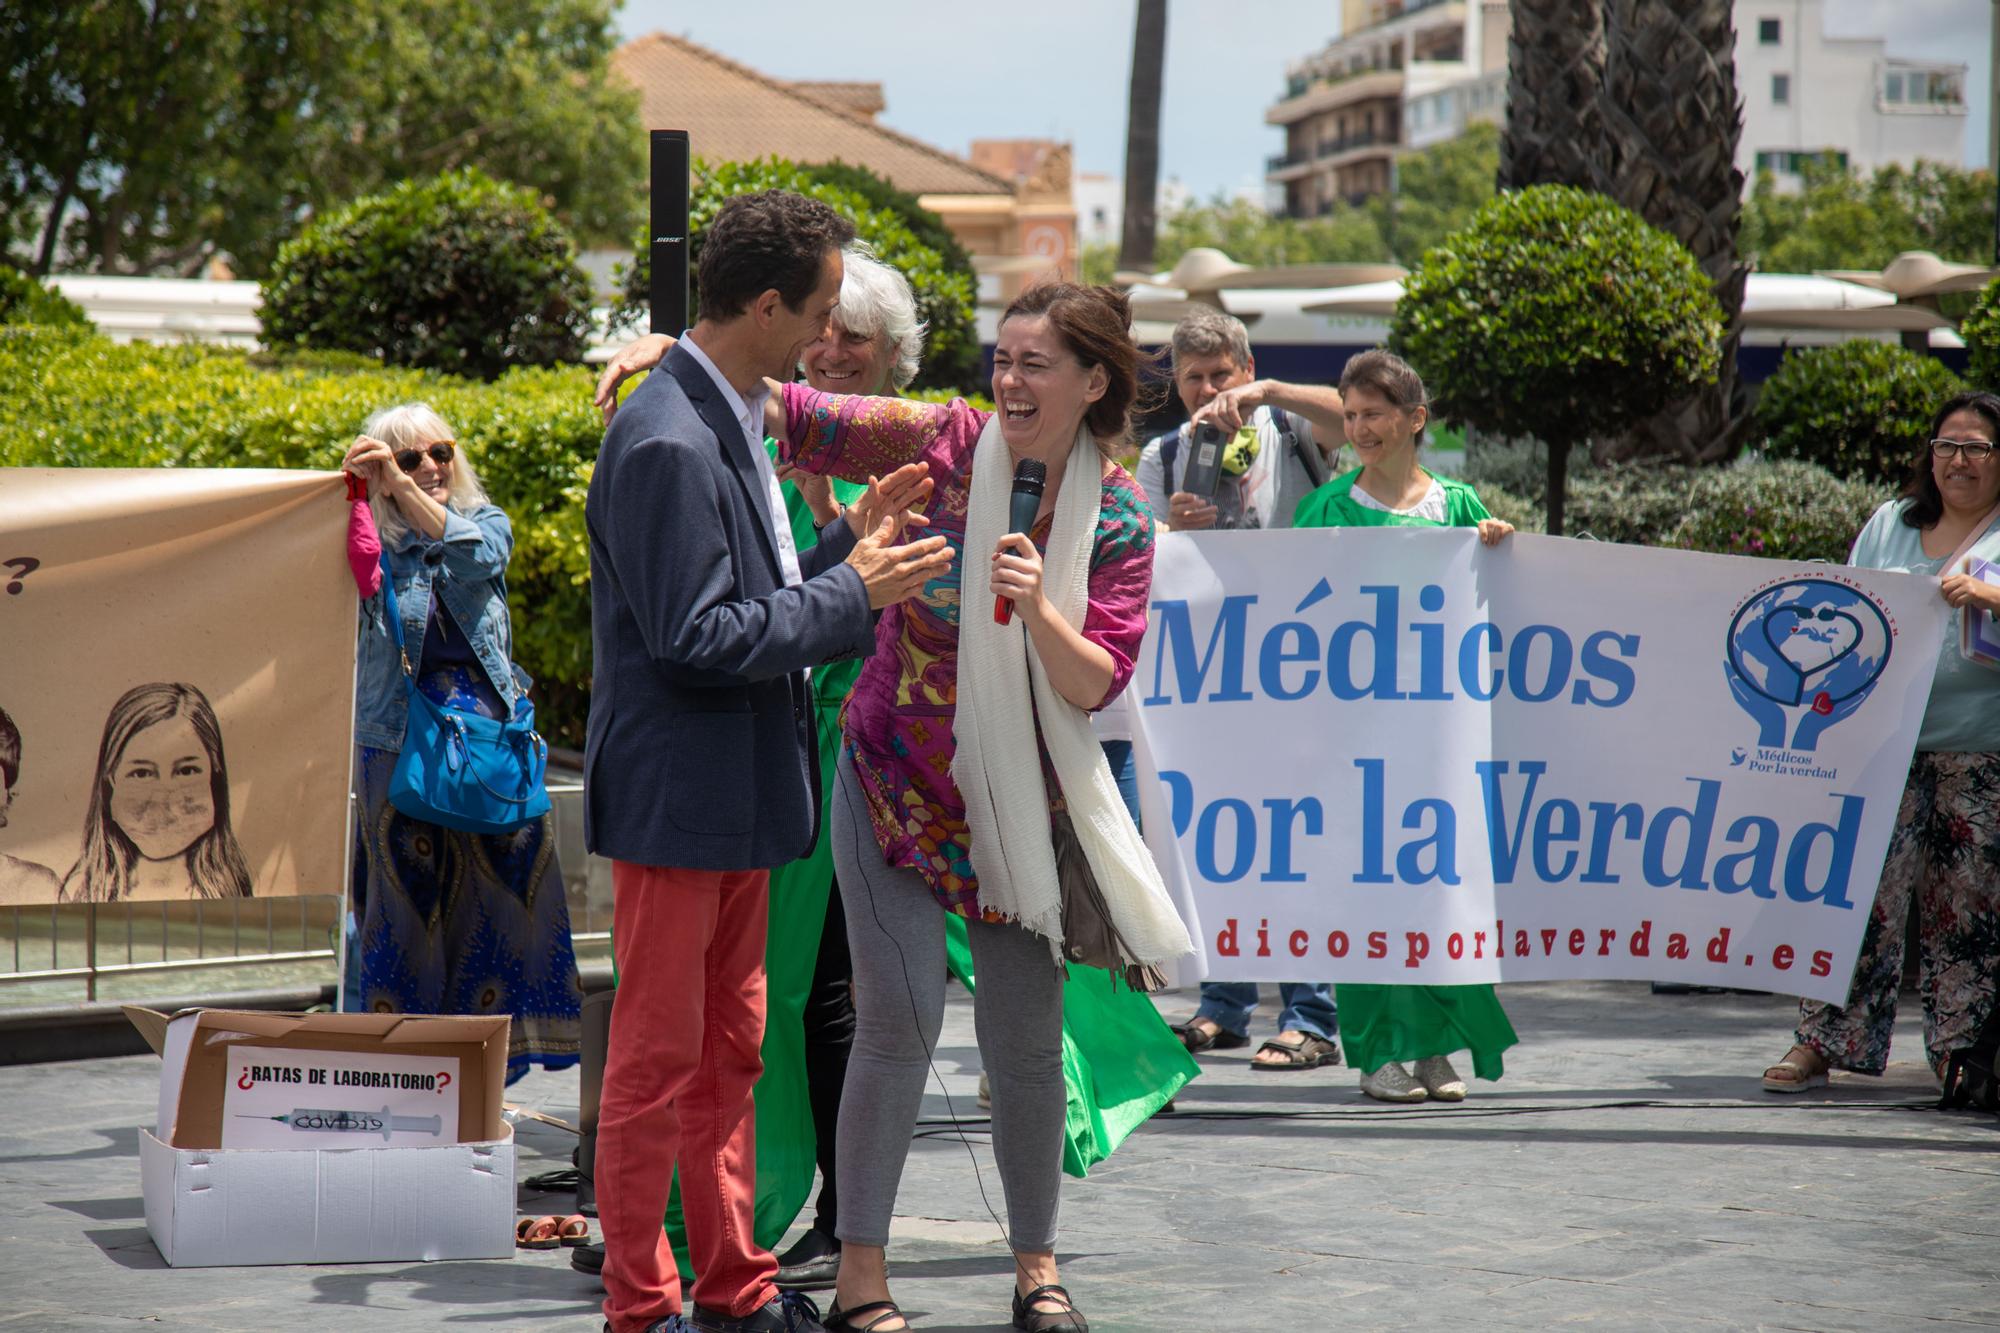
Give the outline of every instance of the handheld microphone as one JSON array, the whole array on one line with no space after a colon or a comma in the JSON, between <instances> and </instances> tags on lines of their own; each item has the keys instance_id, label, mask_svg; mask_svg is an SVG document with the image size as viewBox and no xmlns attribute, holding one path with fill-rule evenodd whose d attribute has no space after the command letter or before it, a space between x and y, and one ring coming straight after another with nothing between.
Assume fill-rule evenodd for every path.
<instances>
[{"instance_id":1,"label":"handheld microphone","mask_svg":"<svg viewBox=\"0 0 2000 1333\"><path fill-rule=\"evenodd\" d=\"M1027 534L1032 531L1044 492L1047 470L1043 462L1033 459L1023 459L1017 465L1014 475L1009 511L1010 524L1009 533ZM1011 598L996 595L994 616L995 624L1004 625L1010 624L1013 605Z\"/></svg>"}]
</instances>

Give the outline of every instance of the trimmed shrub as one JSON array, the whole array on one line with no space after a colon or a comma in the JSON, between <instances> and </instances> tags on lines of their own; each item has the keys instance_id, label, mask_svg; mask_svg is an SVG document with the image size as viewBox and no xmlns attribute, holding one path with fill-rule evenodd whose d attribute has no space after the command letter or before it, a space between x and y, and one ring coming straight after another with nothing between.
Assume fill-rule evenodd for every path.
<instances>
[{"instance_id":1,"label":"trimmed shrub","mask_svg":"<svg viewBox=\"0 0 2000 1333\"><path fill-rule=\"evenodd\" d=\"M351 351L388 363L492 380L512 366L556 364L580 360L591 326L589 287L571 239L533 193L468 169L424 180L410 180L310 224L281 248L263 289L263 337L268 346Z\"/></svg>"},{"instance_id":2,"label":"trimmed shrub","mask_svg":"<svg viewBox=\"0 0 2000 1333\"><path fill-rule=\"evenodd\" d=\"M1476 492L1490 514L1511 524L1520 531L1539 531L1546 516L1538 505L1516 493L1498 485L1475 485Z\"/></svg>"},{"instance_id":3,"label":"trimmed shrub","mask_svg":"<svg viewBox=\"0 0 2000 1333\"><path fill-rule=\"evenodd\" d=\"M1865 481L1842 479L1811 463L1787 460L1696 472L1685 517L1667 536L1664 544L1692 550L1793 560L1819 559L1844 563L1861 528L1890 493Z\"/></svg>"},{"instance_id":4,"label":"trimmed shrub","mask_svg":"<svg viewBox=\"0 0 2000 1333\"><path fill-rule=\"evenodd\" d=\"M1756 409L1758 427L1766 437L1764 452L1772 458L1793 458L1817 464L1842 477L1900 484L1926 438L1937 406L1961 388L1960 381L1940 361L1894 344L1859 340L1789 351L1776 373L1763 385Z\"/></svg>"},{"instance_id":5,"label":"trimmed shrub","mask_svg":"<svg viewBox=\"0 0 2000 1333\"><path fill-rule=\"evenodd\" d=\"M358 363L354 358L256 358L212 347L127 345L70 329L21 328L0 335L0 466L247 467L334 469L368 413L413 398L428 401L450 422L480 470L492 498L512 519L516 544L508 578L516 657L535 679L538 720L552 743L581 747L591 659L587 543L582 509L603 426L589 399L595 377L580 368L523 368L489 383Z\"/></svg>"},{"instance_id":6,"label":"trimmed shrub","mask_svg":"<svg viewBox=\"0 0 2000 1333\"><path fill-rule=\"evenodd\" d=\"M80 307L37 279L0 262L0 324L64 325L89 328L91 322Z\"/></svg>"},{"instance_id":7,"label":"trimmed shrub","mask_svg":"<svg viewBox=\"0 0 2000 1333\"><path fill-rule=\"evenodd\" d=\"M1969 360L1967 378L1973 387L2000 393L2000 278L1996 278L1984 288L1961 324L1959 332L1967 348Z\"/></svg>"},{"instance_id":8,"label":"trimmed shrub","mask_svg":"<svg viewBox=\"0 0 2000 1333\"><path fill-rule=\"evenodd\" d=\"M886 181L870 193L849 185L861 168L841 166L830 180L819 171L774 157L751 162L695 163L696 182L690 203L690 265L697 266L707 226L731 195L782 188L821 200L853 221L859 238L872 244L880 258L903 273L912 286L920 318L928 324L924 355L915 384L921 388L962 388L976 381L980 351L974 317L976 283L962 248L949 255L927 244L905 221ZM632 263L620 269L622 294L614 308L614 324L637 330L650 307L650 236L643 230L637 239ZM691 274L691 310L699 311L699 289ZM943 224L932 215L932 225L941 232Z\"/></svg>"},{"instance_id":9,"label":"trimmed shrub","mask_svg":"<svg viewBox=\"0 0 2000 1333\"><path fill-rule=\"evenodd\" d=\"M1569 449L1594 437L1615 434L1715 380L1721 352L1722 312L1706 277L1682 244L1603 196L1564 186L1538 186L1498 196L1424 257L1407 280L1391 326L1390 346L1426 377L1436 414L1502 435L1535 437L1553 444L1545 488L1551 531L1560 533Z\"/></svg>"},{"instance_id":10,"label":"trimmed shrub","mask_svg":"<svg viewBox=\"0 0 2000 1333\"><path fill-rule=\"evenodd\" d=\"M1699 468L1668 462L1626 465L1580 472L1571 483L1569 497L1572 530L1601 540L1778 559L1844 561L1863 523L1892 492L1878 483L1839 478L1821 466L1794 460L1744 460L1724 468ZM1473 452L1467 476L1491 511L1523 530L1538 530L1543 516L1539 504L1507 494L1504 478L1534 475L1546 455L1539 444L1485 445Z\"/></svg>"},{"instance_id":11,"label":"trimmed shrub","mask_svg":"<svg viewBox=\"0 0 2000 1333\"><path fill-rule=\"evenodd\" d=\"M1488 488L1499 487L1522 497L1532 497L1539 512L1547 474L1547 446L1538 440L1501 441L1482 439L1466 449L1461 470L1462 479L1475 486L1483 497ZM1568 467L1571 477L1579 476L1594 466L1587 445L1572 446Z\"/></svg>"}]
</instances>

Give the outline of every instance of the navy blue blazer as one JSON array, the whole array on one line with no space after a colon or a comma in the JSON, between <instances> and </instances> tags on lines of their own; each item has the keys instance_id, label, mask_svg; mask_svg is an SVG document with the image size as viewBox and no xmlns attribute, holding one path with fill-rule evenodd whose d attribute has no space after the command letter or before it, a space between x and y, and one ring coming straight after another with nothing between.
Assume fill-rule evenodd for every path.
<instances>
[{"instance_id":1,"label":"navy blue blazer","mask_svg":"<svg viewBox=\"0 0 2000 1333\"><path fill-rule=\"evenodd\" d=\"M616 411L597 462L586 502L592 584L593 674L586 755L586 843L591 852L647 866L742 871L779 866L809 853L818 833L818 758L805 668L872 652L873 618L861 576L843 562L855 541L845 522L830 526L820 544L799 554L803 583L786 587L766 510L766 494L748 442L720 389L694 358L677 345Z\"/></svg>"}]
</instances>

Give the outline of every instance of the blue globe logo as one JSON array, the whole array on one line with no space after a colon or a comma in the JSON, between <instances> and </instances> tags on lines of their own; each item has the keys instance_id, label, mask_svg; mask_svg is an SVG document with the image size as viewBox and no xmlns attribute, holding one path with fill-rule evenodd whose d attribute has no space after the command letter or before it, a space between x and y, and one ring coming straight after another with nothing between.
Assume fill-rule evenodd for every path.
<instances>
[{"instance_id":1,"label":"blue globe logo","mask_svg":"<svg viewBox=\"0 0 2000 1333\"><path fill-rule=\"evenodd\" d=\"M1760 725L1759 744L1810 752L1825 729L1857 711L1880 678L1889 660L1894 638L1886 616L1874 602L1855 589L1830 580L1806 578L1779 583L1759 592L1736 611L1727 636L1726 672L1737 703Z\"/></svg>"}]
</instances>

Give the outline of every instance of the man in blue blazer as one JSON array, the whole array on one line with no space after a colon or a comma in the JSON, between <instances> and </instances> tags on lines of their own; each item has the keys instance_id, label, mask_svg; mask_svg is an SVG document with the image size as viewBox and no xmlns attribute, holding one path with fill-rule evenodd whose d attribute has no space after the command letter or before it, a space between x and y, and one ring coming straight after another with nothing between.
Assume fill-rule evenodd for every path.
<instances>
[{"instance_id":1,"label":"man in blue blazer","mask_svg":"<svg viewBox=\"0 0 2000 1333\"><path fill-rule=\"evenodd\" d=\"M950 561L942 537L898 545L899 523L885 496L915 484L915 475L877 487L807 553L795 551L775 475L762 445L767 380L790 377L802 348L825 330L842 282L841 248L854 235L848 222L819 202L776 190L731 199L708 229L698 267L701 317L614 415L590 485L586 511L591 551L594 670L586 758L586 845L614 861L614 945L619 975L601 1103L595 1177L606 1247L604 1311L610 1333L815 1333L822 1328L809 1301L774 1288L775 1259L754 1241L755 1149L751 1091L761 1070L768 869L804 854L817 837L818 778L806 669L873 650L873 612L913 594ZM676 1165L696 1276L692 1310L683 1320L677 1269L661 1225Z\"/></svg>"}]
</instances>

